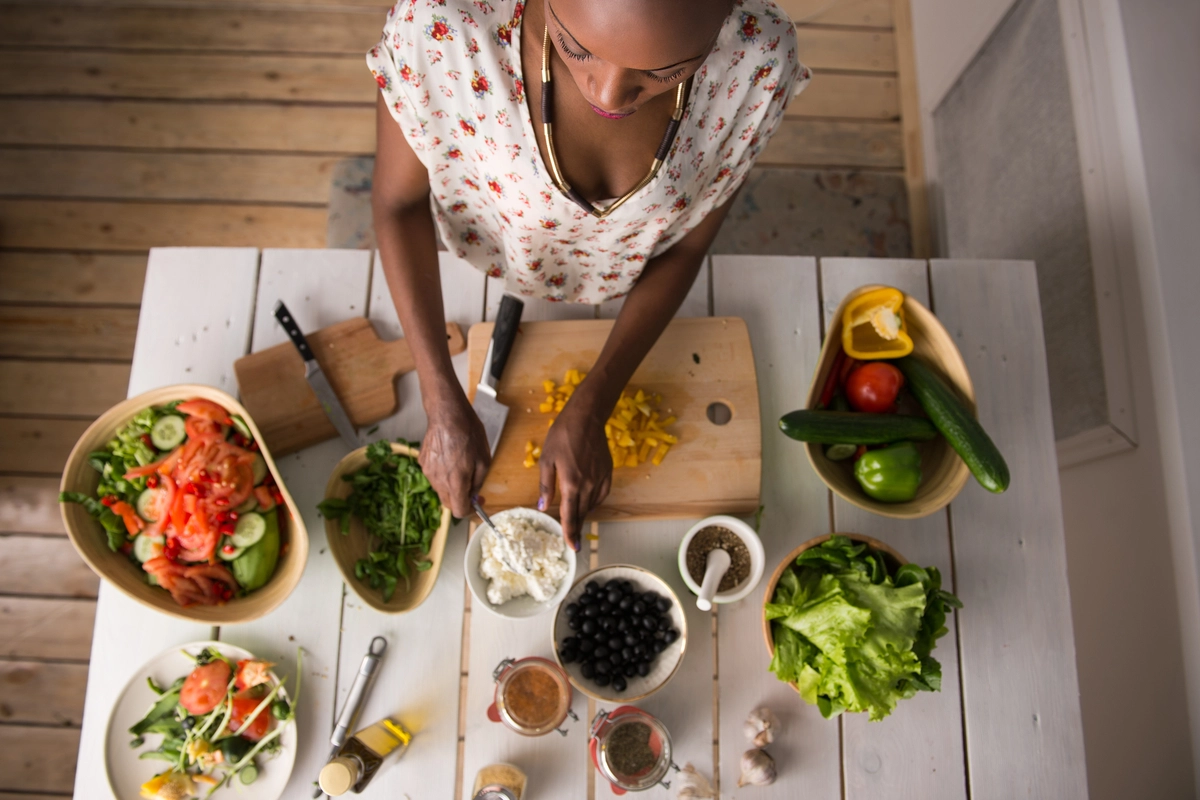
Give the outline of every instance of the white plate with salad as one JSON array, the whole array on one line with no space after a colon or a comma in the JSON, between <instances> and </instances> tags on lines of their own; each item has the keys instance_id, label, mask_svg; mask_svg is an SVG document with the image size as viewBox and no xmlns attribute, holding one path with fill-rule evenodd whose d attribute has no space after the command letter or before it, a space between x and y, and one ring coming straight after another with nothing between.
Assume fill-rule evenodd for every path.
<instances>
[{"instance_id":1,"label":"white plate with salad","mask_svg":"<svg viewBox=\"0 0 1200 800\"><path fill-rule=\"evenodd\" d=\"M136 672L122 692L110 716L106 737L106 768L111 789L119 799L182 800L194 798L275 800L281 796L293 769L297 742L294 701L268 663L233 645L212 641L187 644L165 650Z\"/></svg>"}]
</instances>

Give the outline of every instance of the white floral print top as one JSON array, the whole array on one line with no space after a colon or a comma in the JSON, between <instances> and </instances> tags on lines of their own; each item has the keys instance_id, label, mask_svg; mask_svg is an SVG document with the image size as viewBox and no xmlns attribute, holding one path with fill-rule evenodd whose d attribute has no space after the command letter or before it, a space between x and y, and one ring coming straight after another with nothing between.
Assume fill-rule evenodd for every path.
<instances>
[{"instance_id":1,"label":"white floral print top","mask_svg":"<svg viewBox=\"0 0 1200 800\"><path fill-rule=\"evenodd\" d=\"M795 31L788 17L769 0L738 0L711 53L693 79L685 114L668 159L649 185L603 220L588 214L556 188L541 158L526 101L519 46L522 0L400 0L390 12L381 42L367 54L367 62L406 140L429 171L434 218L446 247L493 277L504 277L507 290L520 296L593 304L623 296L631 290L648 259L664 252L732 196L781 120L787 101L809 83L810 73L797 59Z\"/></svg>"}]
</instances>

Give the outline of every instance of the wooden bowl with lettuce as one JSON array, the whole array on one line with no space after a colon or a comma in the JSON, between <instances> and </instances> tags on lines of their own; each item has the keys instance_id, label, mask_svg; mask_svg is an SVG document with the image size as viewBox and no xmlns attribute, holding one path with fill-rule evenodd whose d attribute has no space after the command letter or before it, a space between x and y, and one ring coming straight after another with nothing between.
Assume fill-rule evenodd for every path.
<instances>
[{"instance_id":1,"label":"wooden bowl with lettuce","mask_svg":"<svg viewBox=\"0 0 1200 800\"><path fill-rule=\"evenodd\" d=\"M430 595L440 571L451 519L451 511L443 506L417 463L418 450L405 444L380 441L349 453L336 467L327 484L324 501L320 505L330 549L347 584L372 608L385 613L404 613L415 609Z\"/></svg>"},{"instance_id":2,"label":"wooden bowl with lettuce","mask_svg":"<svg viewBox=\"0 0 1200 800\"><path fill-rule=\"evenodd\" d=\"M818 707L825 719L847 712L867 712L872 721L882 720L894 710L896 703L921 691L940 691L941 665L931 656L937 640L946 633L946 614L962 605L954 595L942 589L940 571L911 564L883 542L857 534L833 534L812 539L791 552L770 577L764 597L763 630L773 673L796 689L802 699Z\"/></svg>"}]
</instances>

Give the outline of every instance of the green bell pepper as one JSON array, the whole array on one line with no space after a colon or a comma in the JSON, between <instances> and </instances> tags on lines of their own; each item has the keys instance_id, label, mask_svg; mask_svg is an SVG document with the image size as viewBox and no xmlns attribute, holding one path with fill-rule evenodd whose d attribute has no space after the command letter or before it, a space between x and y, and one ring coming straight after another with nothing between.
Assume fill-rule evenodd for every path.
<instances>
[{"instance_id":1,"label":"green bell pepper","mask_svg":"<svg viewBox=\"0 0 1200 800\"><path fill-rule=\"evenodd\" d=\"M905 441L867 452L856 462L854 471L856 479L866 494L875 500L892 503L909 502L915 497L922 478L920 453L912 442Z\"/></svg>"}]
</instances>

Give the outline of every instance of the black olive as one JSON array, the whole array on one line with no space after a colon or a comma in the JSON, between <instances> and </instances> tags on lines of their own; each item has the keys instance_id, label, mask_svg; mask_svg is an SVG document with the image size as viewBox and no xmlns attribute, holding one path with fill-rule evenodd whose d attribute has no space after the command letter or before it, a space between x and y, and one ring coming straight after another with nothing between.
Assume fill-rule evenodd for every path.
<instances>
[{"instance_id":1,"label":"black olive","mask_svg":"<svg viewBox=\"0 0 1200 800\"><path fill-rule=\"evenodd\" d=\"M621 589L622 593L628 595L632 593L633 589L632 583L628 580L621 580Z\"/></svg>"},{"instance_id":2,"label":"black olive","mask_svg":"<svg viewBox=\"0 0 1200 800\"><path fill-rule=\"evenodd\" d=\"M595 671L597 676L606 675L611 671L611 663L606 660L602 659L595 662Z\"/></svg>"},{"instance_id":3,"label":"black olive","mask_svg":"<svg viewBox=\"0 0 1200 800\"><path fill-rule=\"evenodd\" d=\"M589 639L582 639L579 641L578 648L582 654L587 654L592 653L595 648L595 644L593 640Z\"/></svg>"},{"instance_id":4,"label":"black olive","mask_svg":"<svg viewBox=\"0 0 1200 800\"><path fill-rule=\"evenodd\" d=\"M675 642L679 637L679 631L673 628L671 628L665 632L665 637L664 641L668 644Z\"/></svg>"},{"instance_id":5,"label":"black olive","mask_svg":"<svg viewBox=\"0 0 1200 800\"><path fill-rule=\"evenodd\" d=\"M642 617L642 625L645 630L649 631L653 631L657 629L657 620L653 617Z\"/></svg>"},{"instance_id":6,"label":"black olive","mask_svg":"<svg viewBox=\"0 0 1200 800\"><path fill-rule=\"evenodd\" d=\"M600 586L597 581L591 580L586 583L585 591L589 594L594 595L600 592Z\"/></svg>"},{"instance_id":7,"label":"black olive","mask_svg":"<svg viewBox=\"0 0 1200 800\"><path fill-rule=\"evenodd\" d=\"M614 609L614 605L606 600L602 600L599 604L599 610L601 614L607 615L612 613Z\"/></svg>"},{"instance_id":8,"label":"black olive","mask_svg":"<svg viewBox=\"0 0 1200 800\"><path fill-rule=\"evenodd\" d=\"M623 641L625 645L633 647L637 645L639 641L639 637L633 633L627 633L624 637Z\"/></svg>"},{"instance_id":9,"label":"black olive","mask_svg":"<svg viewBox=\"0 0 1200 800\"><path fill-rule=\"evenodd\" d=\"M619 652L615 652L610 655L609 660L614 667L618 667L624 664L625 660Z\"/></svg>"},{"instance_id":10,"label":"black olive","mask_svg":"<svg viewBox=\"0 0 1200 800\"><path fill-rule=\"evenodd\" d=\"M666 636L665 631L659 630L655 630L653 633L653 639L656 641L664 641Z\"/></svg>"},{"instance_id":11,"label":"black olive","mask_svg":"<svg viewBox=\"0 0 1200 800\"><path fill-rule=\"evenodd\" d=\"M627 661L633 659L635 655L634 651L632 647L627 646L621 649L621 653L623 657Z\"/></svg>"},{"instance_id":12,"label":"black olive","mask_svg":"<svg viewBox=\"0 0 1200 800\"><path fill-rule=\"evenodd\" d=\"M656 592L651 591L647 591L641 595L641 599L648 604L654 604L658 600L659 596Z\"/></svg>"},{"instance_id":13,"label":"black olive","mask_svg":"<svg viewBox=\"0 0 1200 800\"><path fill-rule=\"evenodd\" d=\"M560 651L560 658L565 663L574 663L578 658L579 654L577 650L573 648Z\"/></svg>"},{"instance_id":14,"label":"black olive","mask_svg":"<svg viewBox=\"0 0 1200 800\"><path fill-rule=\"evenodd\" d=\"M658 611L665 614L672 607L672 601L666 597L660 597L656 602L656 607Z\"/></svg>"},{"instance_id":15,"label":"black olive","mask_svg":"<svg viewBox=\"0 0 1200 800\"><path fill-rule=\"evenodd\" d=\"M636 661L630 660L622 666L622 674L627 678L633 677L637 672L638 665Z\"/></svg>"},{"instance_id":16,"label":"black olive","mask_svg":"<svg viewBox=\"0 0 1200 800\"><path fill-rule=\"evenodd\" d=\"M600 619L600 623L601 629L607 632L612 632L616 630L617 622L615 618L611 616L605 616Z\"/></svg>"},{"instance_id":17,"label":"black olive","mask_svg":"<svg viewBox=\"0 0 1200 800\"><path fill-rule=\"evenodd\" d=\"M584 634L593 635L598 628L594 619L584 619L581 629Z\"/></svg>"},{"instance_id":18,"label":"black olive","mask_svg":"<svg viewBox=\"0 0 1200 800\"><path fill-rule=\"evenodd\" d=\"M655 641L652 646L653 651L656 655L660 653L665 649L666 645L664 641Z\"/></svg>"},{"instance_id":19,"label":"black olive","mask_svg":"<svg viewBox=\"0 0 1200 800\"><path fill-rule=\"evenodd\" d=\"M615 692L624 692L627 686L625 678L621 675L617 675L612 678L612 687Z\"/></svg>"},{"instance_id":20,"label":"black olive","mask_svg":"<svg viewBox=\"0 0 1200 800\"><path fill-rule=\"evenodd\" d=\"M572 617L576 615L579 611L579 607L578 603L570 603L565 607L564 611L568 617Z\"/></svg>"},{"instance_id":21,"label":"black olive","mask_svg":"<svg viewBox=\"0 0 1200 800\"><path fill-rule=\"evenodd\" d=\"M564 649L570 647L576 647L579 641L579 637L573 636L567 636L563 641Z\"/></svg>"},{"instance_id":22,"label":"black olive","mask_svg":"<svg viewBox=\"0 0 1200 800\"><path fill-rule=\"evenodd\" d=\"M184 717L181 721L181 725L184 730L189 730L194 727L196 721L195 717L190 715Z\"/></svg>"},{"instance_id":23,"label":"black olive","mask_svg":"<svg viewBox=\"0 0 1200 800\"><path fill-rule=\"evenodd\" d=\"M580 667L580 672L583 677L590 680L595 674L594 664L590 661L584 661Z\"/></svg>"},{"instance_id":24,"label":"black olive","mask_svg":"<svg viewBox=\"0 0 1200 800\"><path fill-rule=\"evenodd\" d=\"M639 616L645 613L646 609L646 605L642 600L638 600L632 603L631 608L633 614Z\"/></svg>"},{"instance_id":25,"label":"black olive","mask_svg":"<svg viewBox=\"0 0 1200 800\"><path fill-rule=\"evenodd\" d=\"M606 644L609 637L608 633L599 630L599 626L598 626L593 638L597 646Z\"/></svg>"},{"instance_id":26,"label":"black olive","mask_svg":"<svg viewBox=\"0 0 1200 800\"><path fill-rule=\"evenodd\" d=\"M622 596L618 604L619 609L623 611L629 611L632 607L634 602L631 597L626 596Z\"/></svg>"},{"instance_id":27,"label":"black olive","mask_svg":"<svg viewBox=\"0 0 1200 800\"><path fill-rule=\"evenodd\" d=\"M627 631L630 627L630 623L628 619L623 617L618 620L616 628L617 631L623 633Z\"/></svg>"},{"instance_id":28,"label":"black olive","mask_svg":"<svg viewBox=\"0 0 1200 800\"><path fill-rule=\"evenodd\" d=\"M649 661L641 661L636 666L637 674L642 677L646 677L649 673L651 668Z\"/></svg>"},{"instance_id":29,"label":"black olive","mask_svg":"<svg viewBox=\"0 0 1200 800\"><path fill-rule=\"evenodd\" d=\"M609 675L598 671L593 680L594 683L598 686L607 686L611 680Z\"/></svg>"},{"instance_id":30,"label":"black olive","mask_svg":"<svg viewBox=\"0 0 1200 800\"><path fill-rule=\"evenodd\" d=\"M657 623L658 630L665 631L671 627L671 618L663 616L665 617L659 617Z\"/></svg>"},{"instance_id":31,"label":"black olive","mask_svg":"<svg viewBox=\"0 0 1200 800\"><path fill-rule=\"evenodd\" d=\"M586 606L585 605L583 613L586 618L594 618L600 616L600 610L598 604L590 604Z\"/></svg>"},{"instance_id":32,"label":"black olive","mask_svg":"<svg viewBox=\"0 0 1200 800\"><path fill-rule=\"evenodd\" d=\"M606 593L610 591L619 587L619 581L616 579L611 579L605 582L601 588Z\"/></svg>"},{"instance_id":33,"label":"black olive","mask_svg":"<svg viewBox=\"0 0 1200 800\"><path fill-rule=\"evenodd\" d=\"M595 603L597 600L595 596L585 592L584 594L580 595L577 601L582 611L582 607Z\"/></svg>"},{"instance_id":34,"label":"black olive","mask_svg":"<svg viewBox=\"0 0 1200 800\"><path fill-rule=\"evenodd\" d=\"M633 651L635 655L642 656L646 654L647 650L646 645L639 642L633 646Z\"/></svg>"},{"instance_id":35,"label":"black olive","mask_svg":"<svg viewBox=\"0 0 1200 800\"><path fill-rule=\"evenodd\" d=\"M615 637L610 638L607 643L611 650L620 650L624 645L624 639L621 637L617 637L613 636Z\"/></svg>"},{"instance_id":36,"label":"black olive","mask_svg":"<svg viewBox=\"0 0 1200 800\"><path fill-rule=\"evenodd\" d=\"M578 630L581 628L583 621L583 617L577 616L569 619L567 625L572 630Z\"/></svg>"},{"instance_id":37,"label":"black olive","mask_svg":"<svg viewBox=\"0 0 1200 800\"><path fill-rule=\"evenodd\" d=\"M622 598L622 595L619 589L614 587L607 592L605 599L611 604L615 605L619 604Z\"/></svg>"},{"instance_id":38,"label":"black olive","mask_svg":"<svg viewBox=\"0 0 1200 800\"><path fill-rule=\"evenodd\" d=\"M611 651L607 646L601 645L596 647L593 652L594 657L599 660L607 658Z\"/></svg>"}]
</instances>

